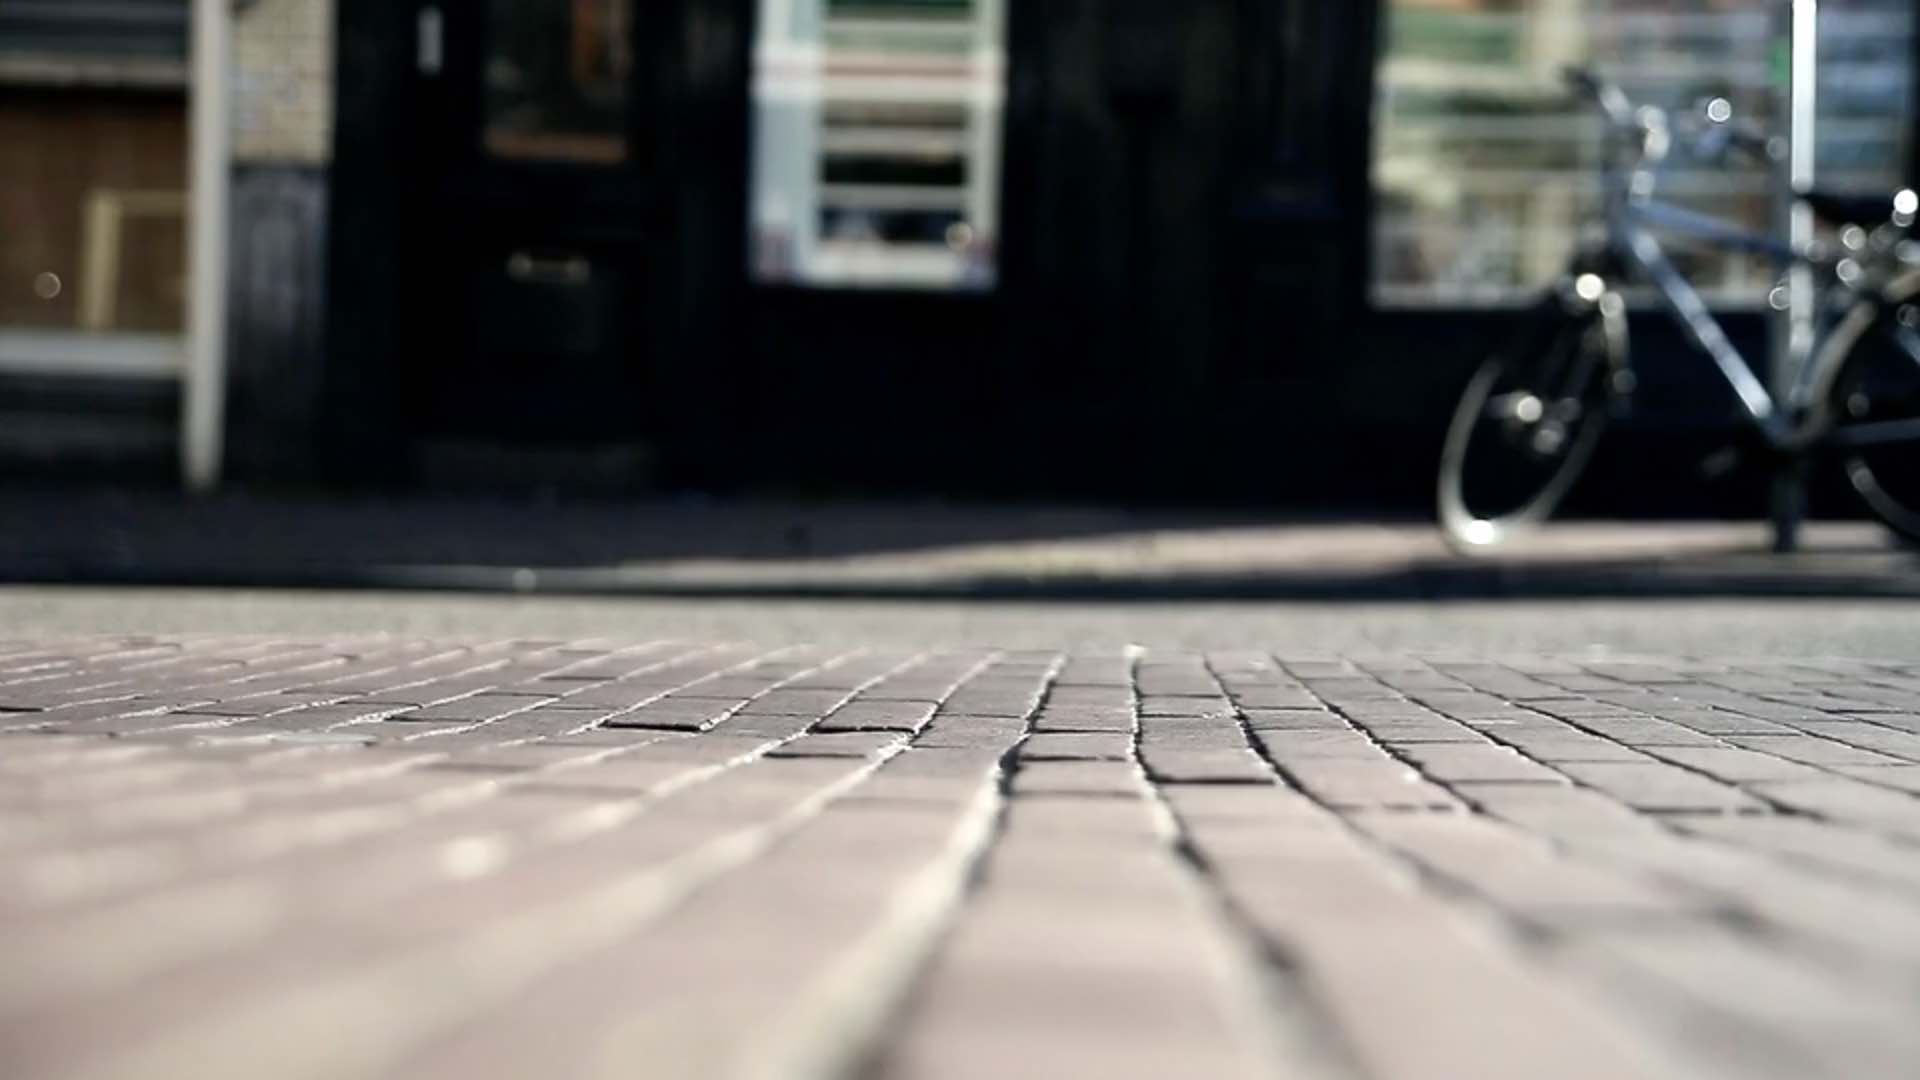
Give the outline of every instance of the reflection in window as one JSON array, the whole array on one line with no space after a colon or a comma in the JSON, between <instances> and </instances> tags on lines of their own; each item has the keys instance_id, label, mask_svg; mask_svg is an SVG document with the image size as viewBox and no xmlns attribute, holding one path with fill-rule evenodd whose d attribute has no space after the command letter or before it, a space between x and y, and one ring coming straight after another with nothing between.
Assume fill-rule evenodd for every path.
<instances>
[{"instance_id":1,"label":"reflection in window","mask_svg":"<svg viewBox=\"0 0 1920 1080\"><path fill-rule=\"evenodd\" d=\"M751 217L753 274L762 282L984 290L994 285L1004 74L1004 0L761 0L754 89L756 119Z\"/></svg>"},{"instance_id":2,"label":"reflection in window","mask_svg":"<svg viewBox=\"0 0 1920 1080\"><path fill-rule=\"evenodd\" d=\"M19 330L103 333L179 333L185 317L186 186L186 109L182 99L166 96L130 101L110 96L73 95L59 100L36 94L0 97L0 211L0 332Z\"/></svg>"},{"instance_id":3,"label":"reflection in window","mask_svg":"<svg viewBox=\"0 0 1920 1080\"><path fill-rule=\"evenodd\" d=\"M486 114L484 144L495 157L593 164L616 164L626 160L629 150L625 127L633 61L633 0L491 0L491 36L484 69Z\"/></svg>"},{"instance_id":4,"label":"reflection in window","mask_svg":"<svg viewBox=\"0 0 1920 1080\"><path fill-rule=\"evenodd\" d=\"M1376 153L1375 295L1382 303L1451 305L1507 302L1548 280L1563 264L1596 201L1600 124L1563 91L1558 72L1567 64L1592 63L1620 83L1636 101L1677 110L1704 96L1726 96L1739 114L1784 134L1785 7L1776 0L1390 0L1387 56L1381 68ZM1822 0L1818 177L1823 187L1889 189L1901 181L1911 93L1913 14L1908 0ZM1765 167L1733 161L1717 166L1679 154L1662 188L1673 201L1764 229L1772 221L1775 178ZM1772 270L1764 261L1741 254L1675 251L1707 296L1721 303L1756 303L1771 283Z\"/></svg>"}]
</instances>

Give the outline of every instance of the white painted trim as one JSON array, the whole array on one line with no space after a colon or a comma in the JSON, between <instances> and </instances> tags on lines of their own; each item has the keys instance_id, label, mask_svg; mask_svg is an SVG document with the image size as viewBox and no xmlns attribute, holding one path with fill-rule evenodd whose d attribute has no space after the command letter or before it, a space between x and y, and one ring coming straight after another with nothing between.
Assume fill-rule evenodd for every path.
<instances>
[{"instance_id":1,"label":"white painted trim","mask_svg":"<svg viewBox=\"0 0 1920 1080\"><path fill-rule=\"evenodd\" d=\"M191 61L190 162L188 352L183 396L182 463L187 487L200 493L218 487L222 467L226 369L227 259L231 142L229 90L232 40L230 0L193 0Z\"/></svg>"},{"instance_id":2,"label":"white painted trim","mask_svg":"<svg viewBox=\"0 0 1920 1080\"><path fill-rule=\"evenodd\" d=\"M0 328L0 374L126 378L181 379L186 367L186 342L182 336L170 334L85 333L80 331Z\"/></svg>"}]
</instances>

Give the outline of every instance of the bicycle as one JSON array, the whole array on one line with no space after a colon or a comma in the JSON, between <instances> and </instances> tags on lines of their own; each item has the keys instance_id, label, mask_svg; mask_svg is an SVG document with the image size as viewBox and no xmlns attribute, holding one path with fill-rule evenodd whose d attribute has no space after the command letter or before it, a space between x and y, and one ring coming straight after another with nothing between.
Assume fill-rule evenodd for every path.
<instances>
[{"instance_id":1,"label":"bicycle","mask_svg":"<svg viewBox=\"0 0 1920 1080\"><path fill-rule=\"evenodd\" d=\"M1470 379L1452 415L1441 456L1437 515L1446 540L1463 553L1487 549L1539 526L1554 512L1590 461L1609 420L1624 413L1638 382L1629 361L1627 307L1619 288L1630 281L1650 286L1696 351L1706 354L1738 400L1744 425L1767 455L1788 464L1833 451L1839 455L1847 480L1871 513L1907 542L1920 543L1920 244L1910 239L1920 200L1910 189L1882 198L1811 191L1797 193L1825 223L1839 230L1839 243L1796 249L1769 234L1657 200L1659 180L1676 140L1662 109L1634 105L1620 88L1587 69L1569 69L1568 84L1605 115L1607 145L1601 159L1604 232L1581 247L1565 271L1529 310L1511 346L1484 362ZM1812 266L1821 284L1816 336L1806 365L1785 393L1777 399L1730 340L1688 279L1667 257L1655 233L1677 233L1710 247L1758 254L1780 267ZM1693 149L1709 159L1736 152L1772 161L1776 148L1763 132L1735 122L1724 98L1702 107Z\"/></svg>"}]
</instances>

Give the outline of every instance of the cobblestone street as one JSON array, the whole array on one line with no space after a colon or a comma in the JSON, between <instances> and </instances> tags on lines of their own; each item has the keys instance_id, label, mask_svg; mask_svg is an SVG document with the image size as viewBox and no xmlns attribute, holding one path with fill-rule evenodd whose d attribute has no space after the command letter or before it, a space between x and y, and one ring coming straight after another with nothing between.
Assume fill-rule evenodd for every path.
<instances>
[{"instance_id":1,"label":"cobblestone street","mask_svg":"<svg viewBox=\"0 0 1920 1080\"><path fill-rule=\"evenodd\" d=\"M203 634L15 639L0 647L0 1050L8 1077L719 1076L1912 1077L1920 1043L1920 662L1400 651L1011 650L583 640L441 641L384 636Z\"/></svg>"},{"instance_id":2,"label":"cobblestone street","mask_svg":"<svg viewBox=\"0 0 1920 1080\"><path fill-rule=\"evenodd\" d=\"M0 0L0 1080L1920 1080L1920 0L1216 0Z\"/></svg>"}]
</instances>

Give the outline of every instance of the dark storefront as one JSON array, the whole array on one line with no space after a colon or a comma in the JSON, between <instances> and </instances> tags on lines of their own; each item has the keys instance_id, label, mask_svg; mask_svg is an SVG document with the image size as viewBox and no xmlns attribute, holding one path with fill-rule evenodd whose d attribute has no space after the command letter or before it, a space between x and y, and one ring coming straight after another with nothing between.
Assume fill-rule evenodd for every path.
<instances>
[{"instance_id":1,"label":"dark storefront","mask_svg":"<svg viewBox=\"0 0 1920 1080\"><path fill-rule=\"evenodd\" d=\"M1776 8L1769 0L1392 0L1339 4L1281 0L267 0L237 8L264 41L289 10L333 19L330 117L319 150L235 162L229 475L243 483L419 488L884 492L1414 508L1425 504L1445 412L1469 369L1576 241L1595 139L1557 88L1560 64L1591 59L1669 108L1712 92L1777 121ZM1914 5L1908 0L1823 0L1822 165L1840 183L1885 188L1911 173ZM1705 454L1724 441L1730 412L1660 319L1636 319L1635 350L1645 382L1631 425L1598 469L1637 470L1647 453ZM1690 262L1736 334L1761 349L1769 271L1747 262ZM1692 166L1676 189L1701 206L1762 223L1770 212L1769 178ZM1633 507L1750 508L1756 485L1704 484L1683 466L1633 486ZM258 58L237 95L273 96Z\"/></svg>"},{"instance_id":2,"label":"dark storefront","mask_svg":"<svg viewBox=\"0 0 1920 1080\"><path fill-rule=\"evenodd\" d=\"M1248 492L1266 470L1241 466L1312 442L1327 345L1360 311L1365 287L1367 130L1374 32L1369 6L1238 2L1013 4L1006 14L998 233L970 256L992 266L901 281L823 258L783 278L748 256L773 241L749 233L754 139L754 11L736 0L648 4L634 10L625 92L558 125L594 135L519 134L483 67L527 46L530 26L502 35L523 4L448 5L422 63L418 12L371 0L343 2L328 406L345 467L403 457L423 466L507 457L651 462L664 483L1124 494L1146 474L1161 492ZM878 195L941 179L936 153L907 161L826 163ZM894 104L839 140L855 147L903 126L938 141L938 110ZM927 224L895 214L880 225L910 232ZM947 222L946 236L972 236L972 224Z\"/></svg>"}]
</instances>

